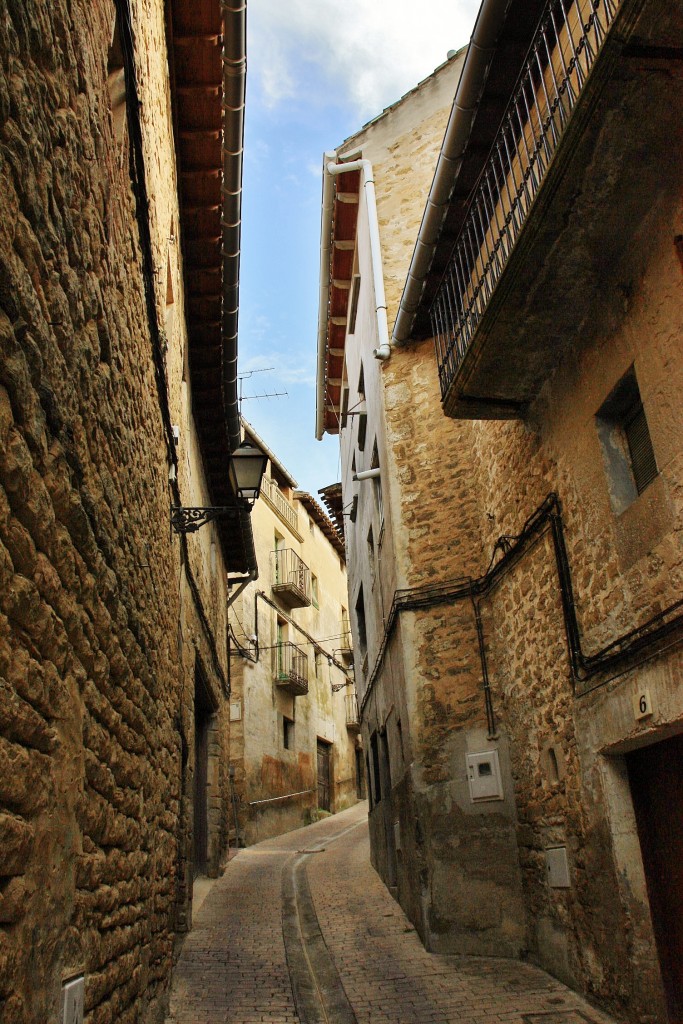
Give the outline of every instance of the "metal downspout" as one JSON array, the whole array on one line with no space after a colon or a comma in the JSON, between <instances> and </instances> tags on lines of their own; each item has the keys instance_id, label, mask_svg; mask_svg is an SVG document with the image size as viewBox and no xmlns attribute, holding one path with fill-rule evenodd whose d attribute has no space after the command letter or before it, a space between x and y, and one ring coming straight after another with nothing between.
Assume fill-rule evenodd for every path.
<instances>
[{"instance_id":1,"label":"metal downspout","mask_svg":"<svg viewBox=\"0 0 683 1024\"><path fill-rule=\"evenodd\" d=\"M459 81L426 206L423 216L392 334L392 344L399 345L409 340L427 276L429 272L454 185L470 135L473 120L500 32L511 0L483 0L475 25Z\"/></svg>"}]
</instances>

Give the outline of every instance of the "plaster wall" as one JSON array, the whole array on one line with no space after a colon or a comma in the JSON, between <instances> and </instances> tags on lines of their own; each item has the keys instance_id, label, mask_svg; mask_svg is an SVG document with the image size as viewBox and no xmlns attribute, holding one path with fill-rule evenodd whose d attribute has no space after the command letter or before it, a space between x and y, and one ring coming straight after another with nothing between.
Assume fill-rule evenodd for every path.
<instances>
[{"instance_id":1,"label":"plaster wall","mask_svg":"<svg viewBox=\"0 0 683 1024\"><path fill-rule=\"evenodd\" d=\"M241 721L231 721L231 762L235 767L241 835L247 844L289 831L315 819L318 809L316 748L318 739L330 745L331 779L330 804L333 814L356 802L356 762L357 730L347 728L347 702L352 700L354 692L351 669L341 652L342 613L348 606L345 563L291 488L285 486L280 493L297 517L295 529L278 514L265 489L252 514L260 579L246 589L230 611L236 639L256 662L243 658L233 644L232 671L232 702L239 702ZM276 580L273 558L275 533L282 537L282 547L296 551L317 580L318 601L308 607L288 608L272 588ZM293 696L276 684L275 674L278 617L281 621L284 639L298 646L306 656L309 688L307 695ZM294 723L290 749L284 748L284 717ZM347 669L343 671L314 649L309 637L319 641L319 647ZM256 646L249 638L258 635L258 657Z\"/></svg>"}]
</instances>

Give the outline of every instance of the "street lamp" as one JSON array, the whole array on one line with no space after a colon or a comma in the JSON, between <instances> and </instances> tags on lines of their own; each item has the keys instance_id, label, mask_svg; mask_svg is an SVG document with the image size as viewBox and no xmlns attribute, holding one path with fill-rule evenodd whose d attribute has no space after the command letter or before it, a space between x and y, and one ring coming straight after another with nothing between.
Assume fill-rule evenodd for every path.
<instances>
[{"instance_id":1,"label":"street lamp","mask_svg":"<svg viewBox=\"0 0 683 1024\"><path fill-rule=\"evenodd\" d=\"M231 455L228 469L230 482L234 493L251 507L259 496L262 481L268 458L260 449L249 441L245 439Z\"/></svg>"},{"instance_id":2,"label":"street lamp","mask_svg":"<svg viewBox=\"0 0 683 1024\"><path fill-rule=\"evenodd\" d=\"M202 526L220 517L227 516L237 517L241 511L249 512L258 498L268 457L258 448L245 439L229 458L228 475L232 491L235 496L235 504L227 506L193 507L171 506L171 526L176 533L185 534L195 532Z\"/></svg>"}]
</instances>

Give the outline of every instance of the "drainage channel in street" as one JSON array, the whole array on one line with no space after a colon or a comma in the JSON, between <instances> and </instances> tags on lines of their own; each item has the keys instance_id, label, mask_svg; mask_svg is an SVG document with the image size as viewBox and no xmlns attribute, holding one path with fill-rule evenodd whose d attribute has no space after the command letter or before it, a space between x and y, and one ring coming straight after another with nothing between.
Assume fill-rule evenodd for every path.
<instances>
[{"instance_id":1,"label":"drainage channel in street","mask_svg":"<svg viewBox=\"0 0 683 1024\"><path fill-rule=\"evenodd\" d=\"M321 932L306 872L307 862L312 855L323 854L328 846L364 823L359 822L305 850L299 851L284 864L282 875L282 909L285 950L295 1004L301 1024L357 1024L357 1019Z\"/></svg>"}]
</instances>

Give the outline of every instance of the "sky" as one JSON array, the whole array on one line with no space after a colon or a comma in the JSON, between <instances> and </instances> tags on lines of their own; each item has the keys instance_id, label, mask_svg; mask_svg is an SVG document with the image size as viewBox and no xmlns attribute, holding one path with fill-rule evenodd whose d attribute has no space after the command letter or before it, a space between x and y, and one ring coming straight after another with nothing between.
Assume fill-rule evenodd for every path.
<instances>
[{"instance_id":1,"label":"sky","mask_svg":"<svg viewBox=\"0 0 683 1024\"><path fill-rule=\"evenodd\" d=\"M333 149L441 65L449 52L469 42L480 0L343 0L249 0L247 74L238 374L242 375L243 414L304 490L316 496L319 488L340 480L337 436L314 440L322 167L323 151ZM287 392L287 397L253 398L248 396Z\"/></svg>"}]
</instances>

